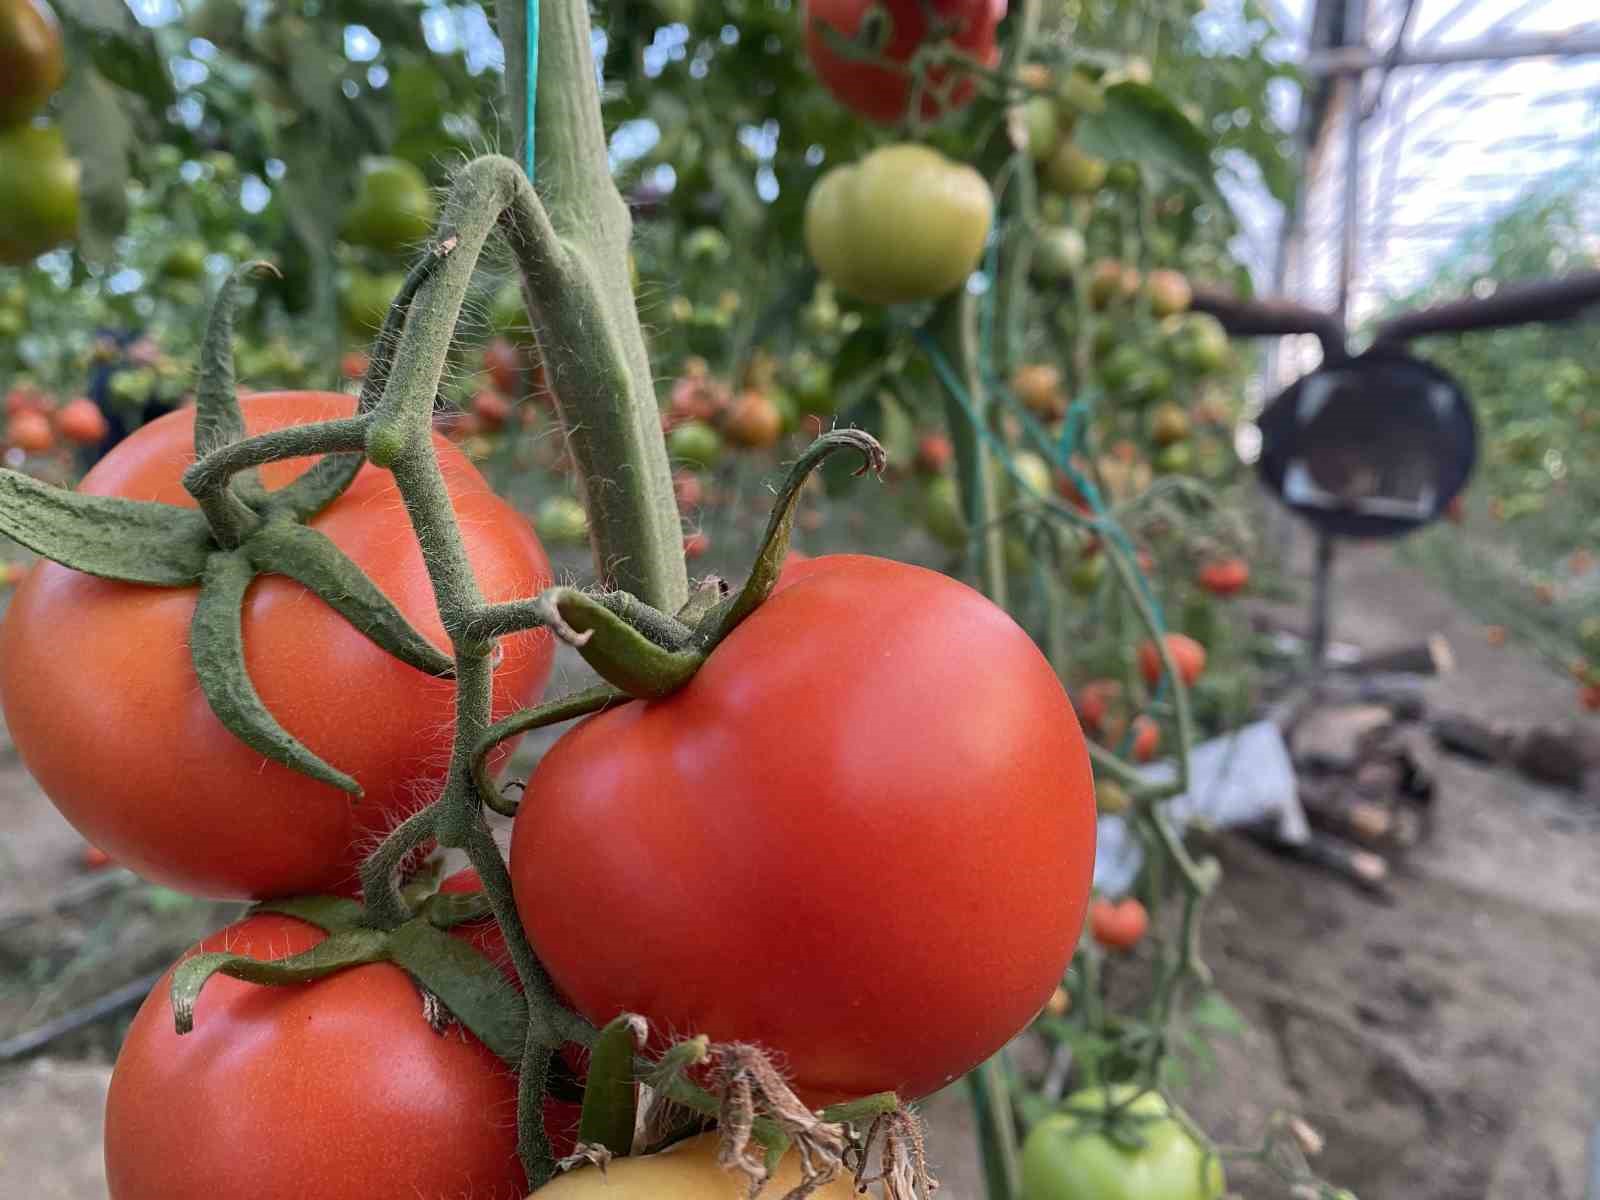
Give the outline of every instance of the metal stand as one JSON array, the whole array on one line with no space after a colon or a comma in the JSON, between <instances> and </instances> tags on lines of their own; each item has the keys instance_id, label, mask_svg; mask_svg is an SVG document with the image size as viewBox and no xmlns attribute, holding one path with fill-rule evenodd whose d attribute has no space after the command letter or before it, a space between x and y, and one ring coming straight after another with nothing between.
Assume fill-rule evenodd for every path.
<instances>
[{"instance_id":1,"label":"metal stand","mask_svg":"<svg viewBox=\"0 0 1600 1200\"><path fill-rule=\"evenodd\" d=\"M1333 535L1320 531L1316 534L1316 550L1309 643L1310 662L1308 669L1309 678L1314 683L1320 679L1326 664L1326 651L1330 635L1331 589L1336 540Z\"/></svg>"}]
</instances>

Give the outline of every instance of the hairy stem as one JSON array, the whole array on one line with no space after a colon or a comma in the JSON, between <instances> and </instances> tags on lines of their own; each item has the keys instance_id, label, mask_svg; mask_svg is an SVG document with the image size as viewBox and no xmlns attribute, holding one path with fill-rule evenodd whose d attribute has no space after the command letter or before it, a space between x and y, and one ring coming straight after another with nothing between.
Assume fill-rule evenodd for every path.
<instances>
[{"instance_id":1,"label":"hairy stem","mask_svg":"<svg viewBox=\"0 0 1600 1200\"><path fill-rule=\"evenodd\" d=\"M554 256L547 239L512 236L550 385L556 398L584 491L597 567L606 586L626 590L665 612L677 611L688 596L680 526L645 343L633 298L628 254L632 219L612 180L596 82L587 0L542 0L536 121L538 195L561 250ZM511 112L519 115L519 152L527 81L525 14L522 4L498 5ZM520 202L514 228L527 232L531 215Z\"/></svg>"}]
</instances>

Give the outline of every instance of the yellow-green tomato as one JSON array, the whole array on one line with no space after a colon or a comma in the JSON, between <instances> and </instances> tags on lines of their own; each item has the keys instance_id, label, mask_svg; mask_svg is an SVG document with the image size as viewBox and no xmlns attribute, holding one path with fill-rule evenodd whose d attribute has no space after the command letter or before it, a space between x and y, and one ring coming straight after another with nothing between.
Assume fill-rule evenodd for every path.
<instances>
[{"instance_id":1,"label":"yellow-green tomato","mask_svg":"<svg viewBox=\"0 0 1600 1200\"><path fill-rule=\"evenodd\" d=\"M584 1168L557 1178L538 1191L536 1200L744 1200L749 1191L744 1177L722 1169L717 1160L718 1135L713 1133L682 1141L660 1154L613 1159L603 1174L598 1168ZM761 1194L779 1197L790 1193L802 1182L798 1152L792 1150L786 1153ZM852 1175L843 1171L837 1179L810 1193L814 1200L849 1200L856 1196Z\"/></svg>"},{"instance_id":2,"label":"yellow-green tomato","mask_svg":"<svg viewBox=\"0 0 1600 1200\"><path fill-rule=\"evenodd\" d=\"M1045 182L1053 190L1064 195L1086 195L1096 193L1106 182L1108 167L1105 161L1081 150L1076 144L1069 140L1061 143L1044 167Z\"/></svg>"},{"instance_id":3,"label":"yellow-green tomato","mask_svg":"<svg viewBox=\"0 0 1600 1200\"><path fill-rule=\"evenodd\" d=\"M923 145L904 143L878 148L857 163L830 169L814 186L806 204L805 237L808 251L821 274L843 291L869 303L892 304L934 299L962 285L978 264L993 218L993 197L988 184L978 172Z\"/></svg>"},{"instance_id":4,"label":"yellow-green tomato","mask_svg":"<svg viewBox=\"0 0 1600 1200\"><path fill-rule=\"evenodd\" d=\"M1021 1200L1219 1200L1226 1186L1220 1159L1200 1145L1172 1113L1160 1095L1151 1091L1127 1103L1138 1091L1133 1085L1116 1085L1108 1089L1094 1088L1077 1093L1067 1100L1062 1111L1043 1119L1030 1132L1023 1146ZM1104 1123L1108 1098L1112 1107L1125 1104L1114 1139Z\"/></svg>"},{"instance_id":5,"label":"yellow-green tomato","mask_svg":"<svg viewBox=\"0 0 1600 1200\"><path fill-rule=\"evenodd\" d=\"M21 265L76 236L79 218L80 164L70 154L59 129L53 126L22 125L0 131L0 263Z\"/></svg>"},{"instance_id":6,"label":"yellow-green tomato","mask_svg":"<svg viewBox=\"0 0 1600 1200\"><path fill-rule=\"evenodd\" d=\"M1030 500L1050 496L1052 489L1052 472L1050 467L1040 455L1029 451L1023 451L1013 454L1012 461L1016 481L1020 484L1023 500Z\"/></svg>"}]
</instances>

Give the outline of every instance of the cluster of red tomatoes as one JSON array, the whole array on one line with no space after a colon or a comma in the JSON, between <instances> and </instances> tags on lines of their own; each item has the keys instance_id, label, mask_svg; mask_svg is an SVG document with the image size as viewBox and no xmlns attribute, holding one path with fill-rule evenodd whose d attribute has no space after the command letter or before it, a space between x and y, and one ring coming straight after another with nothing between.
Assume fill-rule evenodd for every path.
<instances>
[{"instance_id":1,"label":"cluster of red tomatoes","mask_svg":"<svg viewBox=\"0 0 1600 1200\"><path fill-rule=\"evenodd\" d=\"M60 444L92 446L104 440L108 431L108 422L98 407L86 397L79 397L60 403L41 389L23 385L14 388L6 395L5 408L6 422L0 437L0 450L13 449L32 456L48 454Z\"/></svg>"},{"instance_id":2,"label":"cluster of red tomatoes","mask_svg":"<svg viewBox=\"0 0 1600 1200\"><path fill-rule=\"evenodd\" d=\"M559 739L529 782L512 837L510 869L523 926L564 999L596 1025L624 1011L642 1013L656 1033L756 1042L776 1052L808 1105L892 1090L913 1099L954 1080L1020 1030L1053 993L1077 943L1093 866L1093 788L1082 738L1056 674L1023 630L979 594L946 576L882 559L846 556L789 562L773 595L722 643L686 687L662 701L625 703L586 720ZM313 892L352 894L357 862L395 823L439 791L450 755L453 685L393 659L290 580L267 575L251 586L242 616L250 679L283 727L361 783L359 800L269 761L233 738L206 706L188 654L196 591L115 583L42 561L23 581L0 628L0 703L18 750L47 793L88 839L148 878L197 894L269 899ZM226 1188L247 1195L520 1194L512 1070L464 1031L441 1036L424 1016L424 999L401 968L372 962L306 985L272 988L216 977L198 998L192 1035L175 1033L164 983L136 1018L113 1079L105 1132L113 1200L181 1200ZM392 477L368 464L345 494L312 519L436 646L448 648L423 563ZM534 595L550 581L540 541L446 438L433 444L481 590L490 602ZM83 492L192 505L179 477L193 458L194 409L145 425L84 478ZM541 630L504 638L494 677L494 717L538 700L551 669L552 639ZM272 959L312 947L324 933L297 917L261 912L196 947ZM250 433L349 415L352 399L333 393L260 393L242 404ZM468 924L455 932L503 963L498 929ZM300 459L263 468L267 488L282 487L310 466ZM550 1106L551 1135L571 1138L573 1112ZM96 752L77 749L92 726Z\"/></svg>"}]
</instances>

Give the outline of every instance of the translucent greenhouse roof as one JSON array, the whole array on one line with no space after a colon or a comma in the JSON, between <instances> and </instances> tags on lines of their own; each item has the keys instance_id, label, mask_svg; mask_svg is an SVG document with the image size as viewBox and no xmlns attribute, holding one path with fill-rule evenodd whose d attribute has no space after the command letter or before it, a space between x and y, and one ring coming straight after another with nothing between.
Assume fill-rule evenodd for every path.
<instances>
[{"instance_id":1,"label":"translucent greenhouse roof","mask_svg":"<svg viewBox=\"0 0 1600 1200\"><path fill-rule=\"evenodd\" d=\"M1356 231L1348 313L1354 324L1427 282L1436 263L1464 234L1484 226L1532 186L1562 177L1600 181L1600 0L1366 0L1364 15L1353 0L1262 0L1307 70L1307 89L1294 106L1294 121L1311 117L1301 220L1285 262L1284 291L1316 307L1335 308L1339 299L1343 246L1350 75L1337 75L1339 65L1365 62L1357 156ZM1261 258L1260 223L1269 227L1273 244L1282 236L1281 215L1262 223L1249 221L1252 258ZM1600 186L1583 194L1591 228L1600 233Z\"/></svg>"}]
</instances>

